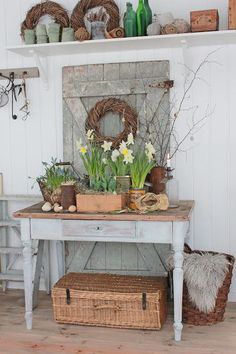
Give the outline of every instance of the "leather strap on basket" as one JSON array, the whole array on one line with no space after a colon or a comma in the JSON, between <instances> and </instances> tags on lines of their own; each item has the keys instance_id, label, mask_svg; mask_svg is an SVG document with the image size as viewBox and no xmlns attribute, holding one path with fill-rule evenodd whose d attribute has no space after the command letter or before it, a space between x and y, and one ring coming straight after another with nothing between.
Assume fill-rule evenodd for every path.
<instances>
[{"instance_id":1,"label":"leather strap on basket","mask_svg":"<svg viewBox=\"0 0 236 354\"><path fill-rule=\"evenodd\" d=\"M70 291L69 289L66 289L66 301L67 305L70 305L71 302Z\"/></svg>"}]
</instances>

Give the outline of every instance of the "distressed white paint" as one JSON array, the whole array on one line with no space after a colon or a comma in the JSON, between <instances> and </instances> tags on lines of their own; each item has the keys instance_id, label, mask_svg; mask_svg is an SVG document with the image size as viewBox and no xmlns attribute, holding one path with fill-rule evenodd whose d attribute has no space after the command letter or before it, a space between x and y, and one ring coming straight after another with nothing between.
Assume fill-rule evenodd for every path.
<instances>
[{"instance_id":1,"label":"distressed white paint","mask_svg":"<svg viewBox=\"0 0 236 354\"><path fill-rule=\"evenodd\" d=\"M199 112L204 110L208 103L215 107L214 114L201 131L195 135L193 141L187 140L184 148L185 152L177 155L176 164L176 170L180 185L180 197L188 199L196 199L196 204L191 238L194 247L202 249L209 249L228 252L236 255L236 244L234 240L236 232L236 219L234 215L236 195L236 168L234 154L236 147L236 131L235 108L236 87L235 83L236 71L236 46L226 45L219 48L212 58L217 64L208 65L201 76L208 82L200 81L196 84L188 106L197 105L201 106ZM49 161L52 156L62 157L63 139L62 133L61 72L61 66L108 62L120 62L157 59L170 59L171 76L175 81L175 92L180 93L183 87L184 69L182 65L182 52L178 49L163 50L129 51L125 53L96 53L82 54L78 56L63 56L50 58L48 65L49 90L45 92L42 81L35 79L29 80L28 92L31 103L31 116L25 123L20 119L13 121L10 115L10 105L0 109L0 170L4 176L4 191L10 194L36 193L37 189L31 190L32 181L27 176L38 176L42 171L41 160ZM34 61L29 58L23 58L6 51L5 47L20 44L19 26L24 17L26 11L38 0L2 0L0 15L0 68L28 66L34 66ZM188 18L188 11L211 8L218 8L220 13L220 29L227 29L227 12L228 0L184 0L178 1L150 0L151 7L157 12L172 11L176 17ZM189 65L194 69L205 55L218 47L199 47L194 49L188 48L186 54ZM75 0L58 1L71 10L76 2ZM236 277L234 279L230 298L236 301ZM184 117L178 127L179 132L187 130ZM123 11L125 4L125 0L120 0L119 5Z\"/></svg>"}]
</instances>

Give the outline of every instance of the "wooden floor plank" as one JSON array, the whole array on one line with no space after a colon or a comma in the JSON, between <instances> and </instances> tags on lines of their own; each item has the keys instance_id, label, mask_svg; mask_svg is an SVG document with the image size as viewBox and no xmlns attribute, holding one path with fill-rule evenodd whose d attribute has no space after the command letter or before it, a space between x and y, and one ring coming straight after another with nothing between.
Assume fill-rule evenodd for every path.
<instances>
[{"instance_id":1,"label":"wooden floor plank","mask_svg":"<svg viewBox=\"0 0 236 354\"><path fill-rule=\"evenodd\" d=\"M172 321L173 317L172 309L170 309L167 321L161 331L153 331L133 330L78 326L57 324L53 320L51 300L49 296L44 293L40 293L39 302L39 307L34 311L33 331L26 330L24 319L24 305L23 292L18 290L10 290L6 293L0 292L0 354L36 354L34 353L44 354L127 354L236 354L236 304L229 304L227 310L224 322L210 327L196 327L188 325L184 325L183 336L183 341L177 344L173 339Z\"/></svg>"}]
</instances>

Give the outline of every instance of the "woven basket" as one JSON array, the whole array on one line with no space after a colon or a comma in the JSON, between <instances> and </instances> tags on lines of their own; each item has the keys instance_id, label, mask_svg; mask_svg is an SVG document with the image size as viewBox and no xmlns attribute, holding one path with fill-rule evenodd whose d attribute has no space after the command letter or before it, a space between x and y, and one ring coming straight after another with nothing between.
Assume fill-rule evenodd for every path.
<instances>
[{"instance_id":1,"label":"woven basket","mask_svg":"<svg viewBox=\"0 0 236 354\"><path fill-rule=\"evenodd\" d=\"M193 306L189 299L188 290L186 285L184 281L183 296L183 322L193 325L211 325L220 322L224 320L224 315L226 306L232 277L232 273L235 259L233 256L226 254L225 255L230 264L228 268L229 270L225 277L224 281L222 285L219 289L214 310L207 314L198 310L198 309ZM215 252L207 252L195 250L193 252L188 245L185 245L185 253L196 253L200 254L209 253L214 255L218 254Z\"/></svg>"},{"instance_id":2,"label":"woven basket","mask_svg":"<svg viewBox=\"0 0 236 354\"><path fill-rule=\"evenodd\" d=\"M60 279L54 286L52 290L52 296L55 321L61 323L124 328L149 329L159 330L165 321L167 312L167 289L166 278L154 277L125 276L102 274L69 273Z\"/></svg>"}]
</instances>

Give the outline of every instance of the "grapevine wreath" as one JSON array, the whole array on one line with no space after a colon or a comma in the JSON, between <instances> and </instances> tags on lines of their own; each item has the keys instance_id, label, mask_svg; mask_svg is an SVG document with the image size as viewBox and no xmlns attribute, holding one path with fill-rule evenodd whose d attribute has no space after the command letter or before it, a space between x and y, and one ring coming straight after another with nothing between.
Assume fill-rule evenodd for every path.
<instances>
[{"instance_id":1,"label":"grapevine wreath","mask_svg":"<svg viewBox=\"0 0 236 354\"><path fill-rule=\"evenodd\" d=\"M87 30L85 25L84 18L88 10L100 6L104 8L109 16L109 20L108 21L106 31L107 29L107 38L115 38L124 36L124 31L119 25L120 16L119 15L119 9L114 0L82 0L77 3L74 9L71 16L71 25L74 29L76 38L81 41L90 39L90 35Z\"/></svg>"},{"instance_id":2,"label":"grapevine wreath","mask_svg":"<svg viewBox=\"0 0 236 354\"><path fill-rule=\"evenodd\" d=\"M115 98L106 98L96 103L96 104L90 111L86 120L85 126L86 130L93 129L97 141L100 142L109 141L113 143L112 146L113 148L117 148L123 140L127 140L128 135L131 131L135 137L137 130L137 114L135 110L123 100ZM100 133L100 122L101 120L107 112L111 112L119 114L120 118L124 124L124 128L122 132L117 135L116 137L104 136Z\"/></svg>"},{"instance_id":3,"label":"grapevine wreath","mask_svg":"<svg viewBox=\"0 0 236 354\"><path fill-rule=\"evenodd\" d=\"M61 25L61 27L68 27L70 26L70 22L69 17L66 10L60 5L57 3L53 1L48 1L48 0L35 5L27 12L26 17L21 26L21 34L24 39L24 30L27 29L34 29L38 23L41 17L45 15L48 15L53 18L55 22Z\"/></svg>"}]
</instances>

